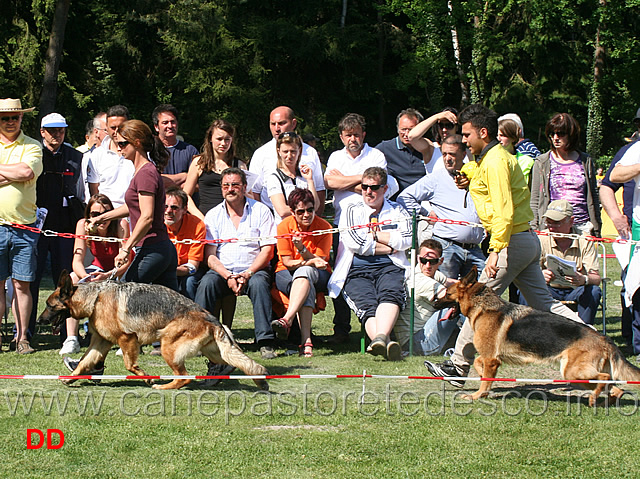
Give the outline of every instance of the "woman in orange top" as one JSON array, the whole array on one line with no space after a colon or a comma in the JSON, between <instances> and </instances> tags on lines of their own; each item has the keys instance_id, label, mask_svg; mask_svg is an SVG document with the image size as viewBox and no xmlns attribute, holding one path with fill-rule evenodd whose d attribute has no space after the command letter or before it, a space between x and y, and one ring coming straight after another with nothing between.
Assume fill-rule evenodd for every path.
<instances>
[{"instance_id":1,"label":"woman in orange top","mask_svg":"<svg viewBox=\"0 0 640 479\"><path fill-rule=\"evenodd\" d=\"M300 234L306 232L331 229L330 223L315 215L314 195L308 189L296 188L289 195L287 203L294 214L285 218L277 227L277 233L287 237L279 238L277 246L279 260L276 270L275 282L277 289L289 297L289 306L284 316L272 322L272 328L280 339L287 339L293 321L297 314L301 332L300 354L311 358L313 354L313 345L311 341L311 324L317 291L326 292L327 284L331 273L328 261L332 242L331 233L315 236Z\"/></svg>"}]
</instances>

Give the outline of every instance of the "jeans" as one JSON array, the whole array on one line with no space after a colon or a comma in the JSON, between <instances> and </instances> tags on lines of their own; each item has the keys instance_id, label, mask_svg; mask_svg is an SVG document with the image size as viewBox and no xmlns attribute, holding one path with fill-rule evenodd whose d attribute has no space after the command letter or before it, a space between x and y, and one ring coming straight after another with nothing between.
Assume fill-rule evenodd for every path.
<instances>
[{"instance_id":1,"label":"jeans","mask_svg":"<svg viewBox=\"0 0 640 479\"><path fill-rule=\"evenodd\" d=\"M134 282L163 285L175 291L178 291L178 285L176 271L178 265L176 248L169 239L140 247L137 251L132 263L125 274L125 280L128 282Z\"/></svg>"},{"instance_id":2,"label":"jeans","mask_svg":"<svg viewBox=\"0 0 640 479\"><path fill-rule=\"evenodd\" d=\"M442 244L443 250L442 256L443 260L439 270L449 278L456 279L464 277L471 269L475 265L478 270L478 275L481 274L485 266L485 258L479 245L471 249L465 249L443 238L432 236Z\"/></svg>"},{"instance_id":3,"label":"jeans","mask_svg":"<svg viewBox=\"0 0 640 479\"><path fill-rule=\"evenodd\" d=\"M578 316L587 324L593 324L595 319L602 295L602 291L600 287L595 285L588 285L578 287L574 289L570 288L559 288L547 286L553 298L562 301L576 301L578 308ZM527 305L526 300L520 294L520 304Z\"/></svg>"},{"instance_id":4,"label":"jeans","mask_svg":"<svg viewBox=\"0 0 640 479\"><path fill-rule=\"evenodd\" d=\"M439 321L449 309L437 310L420 330L413 335L414 353L418 355L439 355L454 331L458 328L458 320L451 320ZM463 316L460 316L463 321L467 319Z\"/></svg>"},{"instance_id":5,"label":"jeans","mask_svg":"<svg viewBox=\"0 0 640 479\"><path fill-rule=\"evenodd\" d=\"M208 270L206 267L201 266L194 275L183 276L177 277L178 283L178 292L184 296L192 300L195 300L195 298L198 286L201 279Z\"/></svg>"},{"instance_id":6,"label":"jeans","mask_svg":"<svg viewBox=\"0 0 640 479\"><path fill-rule=\"evenodd\" d=\"M253 308L255 337L257 342L275 340L275 335L271 327L272 301L270 292L271 286L271 277L269 273L263 269L254 273L247 283L246 292L252 302ZM209 270L200 281L195 298L195 302L211 313L214 309L216 302L226 296L234 294L223 277L213 270Z\"/></svg>"}]
</instances>

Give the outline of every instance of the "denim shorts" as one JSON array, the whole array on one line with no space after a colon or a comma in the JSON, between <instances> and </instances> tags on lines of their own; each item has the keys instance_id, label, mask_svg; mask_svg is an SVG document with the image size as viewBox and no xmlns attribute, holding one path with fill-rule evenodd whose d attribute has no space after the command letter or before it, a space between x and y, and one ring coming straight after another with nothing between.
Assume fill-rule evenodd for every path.
<instances>
[{"instance_id":1,"label":"denim shorts","mask_svg":"<svg viewBox=\"0 0 640 479\"><path fill-rule=\"evenodd\" d=\"M39 233L6 225L0 225L0 280L5 280L10 276L18 281L31 282L35 281L37 264L36 253ZM34 223L26 226L34 226Z\"/></svg>"}]
</instances>

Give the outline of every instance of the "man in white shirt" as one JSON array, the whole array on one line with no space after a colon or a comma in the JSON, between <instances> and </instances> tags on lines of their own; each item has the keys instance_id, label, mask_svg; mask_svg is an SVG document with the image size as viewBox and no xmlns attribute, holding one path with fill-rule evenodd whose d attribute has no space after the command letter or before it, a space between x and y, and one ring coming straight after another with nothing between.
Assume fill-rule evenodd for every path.
<instances>
[{"instance_id":1,"label":"man in white shirt","mask_svg":"<svg viewBox=\"0 0 640 479\"><path fill-rule=\"evenodd\" d=\"M384 154L365 143L366 131L366 123L364 117L355 113L348 113L339 122L338 129L344 148L334 152L329 157L324 180L327 188L334 190L334 197L333 201L335 212L334 225L338 226L341 213L349 204L362 200L361 184L363 172L369 167L377 166L386 169L387 163ZM350 322L350 310L341 294L333 299L335 315L333 320L334 324L334 333L328 342L337 344L349 342ZM335 258L339 253L339 234L335 232L333 240L333 253Z\"/></svg>"},{"instance_id":2,"label":"man in white shirt","mask_svg":"<svg viewBox=\"0 0 640 479\"><path fill-rule=\"evenodd\" d=\"M273 209L271 202L268 196L266 185L266 178L277 170L277 156L276 143L278 136L282 133L295 131L297 123L293 110L286 106L279 106L270 113L269 126L273 139L255 151L249 164L249 172L255 174L256 178L251 190L255 198ZM321 164L316 150L304 142L299 165L307 165L311 170L321 206L317 214L322 214L326 197Z\"/></svg>"},{"instance_id":3,"label":"man in white shirt","mask_svg":"<svg viewBox=\"0 0 640 479\"><path fill-rule=\"evenodd\" d=\"M274 346L275 335L271 327L271 276L269 272L269 265L274 253L276 229L272 213L266 206L254 200L245 197L247 182L245 172L237 168L227 168L221 174L221 184L224 201L209 211L205 216L206 240L240 238L268 238L250 242L240 241L206 245L204 258L210 270L202 277L194 301L210 312L214 311L216 302L226 296L247 294L253 305L255 337L263 359L271 359L276 357Z\"/></svg>"},{"instance_id":4,"label":"man in white shirt","mask_svg":"<svg viewBox=\"0 0 640 479\"><path fill-rule=\"evenodd\" d=\"M115 142L118 127L130 118L128 110L124 105L116 105L109 108L107 112L107 127L109 135L105 137L99 147L90 153L89 161L93 167L98 179L98 192L104 194L113 202L114 209L124 204L124 196L134 174L133 162L127 160L119 154Z\"/></svg>"}]
</instances>

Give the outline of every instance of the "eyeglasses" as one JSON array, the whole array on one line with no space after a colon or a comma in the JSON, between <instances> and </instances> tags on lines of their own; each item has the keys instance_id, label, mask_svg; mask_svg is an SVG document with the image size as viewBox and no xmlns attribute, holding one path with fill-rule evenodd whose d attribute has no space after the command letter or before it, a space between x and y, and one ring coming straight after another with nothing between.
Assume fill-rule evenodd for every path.
<instances>
[{"instance_id":1,"label":"eyeglasses","mask_svg":"<svg viewBox=\"0 0 640 479\"><path fill-rule=\"evenodd\" d=\"M279 140L282 140L288 138L298 138L298 134L294 132L282 132L278 137Z\"/></svg>"},{"instance_id":2,"label":"eyeglasses","mask_svg":"<svg viewBox=\"0 0 640 479\"><path fill-rule=\"evenodd\" d=\"M118 148L122 149L126 147L126 146L130 143L126 140L122 141L117 141L115 142L118 147Z\"/></svg>"},{"instance_id":3,"label":"eyeglasses","mask_svg":"<svg viewBox=\"0 0 640 479\"><path fill-rule=\"evenodd\" d=\"M418 257L419 260L422 265L426 265L428 263L431 265L435 265L439 263L441 259L442 258L434 258Z\"/></svg>"},{"instance_id":4,"label":"eyeglasses","mask_svg":"<svg viewBox=\"0 0 640 479\"><path fill-rule=\"evenodd\" d=\"M309 207L305 209L296 209L295 212L296 215L302 215L306 212L309 213L313 213L315 209L314 207Z\"/></svg>"},{"instance_id":5,"label":"eyeglasses","mask_svg":"<svg viewBox=\"0 0 640 479\"><path fill-rule=\"evenodd\" d=\"M4 122L14 121L18 121L20 117L19 115L14 115L12 116L4 116L0 118L1 121Z\"/></svg>"},{"instance_id":6,"label":"eyeglasses","mask_svg":"<svg viewBox=\"0 0 640 479\"><path fill-rule=\"evenodd\" d=\"M452 123L448 122L439 122L438 125L441 129L446 129L450 130L454 128L456 126Z\"/></svg>"},{"instance_id":7,"label":"eyeglasses","mask_svg":"<svg viewBox=\"0 0 640 479\"><path fill-rule=\"evenodd\" d=\"M177 205L165 205L165 210L167 209L171 209L173 211L178 211L181 207Z\"/></svg>"},{"instance_id":8,"label":"eyeglasses","mask_svg":"<svg viewBox=\"0 0 640 479\"><path fill-rule=\"evenodd\" d=\"M242 183L238 183L234 182L235 183L225 183L221 184L221 187L225 189L236 188L238 188L242 186Z\"/></svg>"},{"instance_id":9,"label":"eyeglasses","mask_svg":"<svg viewBox=\"0 0 640 479\"><path fill-rule=\"evenodd\" d=\"M106 212L94 211L90 211L89 216L89 217L94 218L99 216Z\"/></svg>"},{"instance_id":10,"label":"eyeglasses","mask_svg":"<svg viewBox=\"0 0 640 479\"><path fill-rule=\"evenodd\" d=\"M404 134L408 134L413 128L403 128L398 130L399 132Z\"/></svg>"},{"instance_id":11,"label":"eyeglasses","mask_svg":"<svg viewBox=\"0 0 640 479\"><path fill-rule=\"evenodd\" d=\"M555 136L559 137L557 138L562 138L567 136L567 133L563 131L555 131L549 134L549 138L553 138Z\"/></svg>"},{"instance_id":12,"label":"eyeglasses","mask_svg":"<svg viewBox=\"0 0 640 479\"><path fill-rule=\"evenodd\" d=\"M366 189L370 189L373 191L377 191L382 187L386 185L378 184L370 185L362 183L361 184L361 189L364 191L368 190Z\"/></svg>"}]
</instances>

